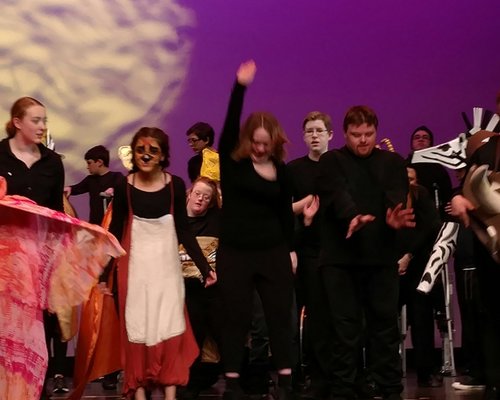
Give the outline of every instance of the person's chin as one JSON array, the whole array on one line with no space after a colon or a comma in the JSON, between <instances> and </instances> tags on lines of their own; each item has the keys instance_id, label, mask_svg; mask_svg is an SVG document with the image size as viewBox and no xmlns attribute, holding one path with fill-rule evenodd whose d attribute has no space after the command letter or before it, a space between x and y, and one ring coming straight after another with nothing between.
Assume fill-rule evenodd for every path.
<instances>
[{"instance_id":1,"label":"person's chin","mask_svg":"<svg viewBox=\"0 0 500 400\"><path fill-rule=\"evenodd\" d=\"M266 162L268 159L269 158L264 155L260 156L252 155L251 158L253 162L257 164Z\"/></svg>"},{"instance_id":2,"label":"person's chin","mask_svg":"<svg viewBox=\"0 0 500 400\"><path fill-rule=\"evenodd\" d=\"M152 172L153 170L153 166L148 164L138 164L138 169L143 172Z\"/></svg>"},{"instance_id":3,"label":"person's chin","mask_svg":"<svg viewBox=\"0 0 500 400\"><path fill-rule=\"evenodd\" d=\"M368 148L361 148L363 149L358 149L358 156L362 157L366 157L369 156L370 152Z\"/></svg>"}]
</instances>

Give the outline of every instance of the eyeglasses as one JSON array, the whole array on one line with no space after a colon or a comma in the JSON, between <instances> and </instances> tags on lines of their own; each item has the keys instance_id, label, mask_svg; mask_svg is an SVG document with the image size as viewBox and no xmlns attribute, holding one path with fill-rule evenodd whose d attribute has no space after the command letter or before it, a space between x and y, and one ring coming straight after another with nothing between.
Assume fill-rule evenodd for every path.
<instances>
[{"instance_id":1,"label":"eyeglasses","mask_svg":"<svg viewBox=\"0 0 500 400\"><path fill-rule=\"evenodd\" d=\"M304 135L307 137L311 136L315 133L318 135L322 135L328 132L328 130L327 129L311 128L313 129L308 129L304 131Z\"/></svg>"},{"instance_id":2,"label":"eyeglasses","mask_svg":"<svg viewBox=\"0 0 500 400\"><path fill-rule=\"evenodd\" d=\"M212 197L210 195L204 194L201 192L197 191L193 191L192 193L196 198L200 198L201 197L203 201L208 202L210 202Z\"/></svg>"},{"instance_id":3,"label":"eyeglasses","mask_svg":"<svg viewBox=\"0 0 500 400\"><path fill-rule=\"evenodd\" d=\"M202 139L196 138L188 138L187 141L188 144L193 144L201 140Z\"/></svg>"}]
</instances>

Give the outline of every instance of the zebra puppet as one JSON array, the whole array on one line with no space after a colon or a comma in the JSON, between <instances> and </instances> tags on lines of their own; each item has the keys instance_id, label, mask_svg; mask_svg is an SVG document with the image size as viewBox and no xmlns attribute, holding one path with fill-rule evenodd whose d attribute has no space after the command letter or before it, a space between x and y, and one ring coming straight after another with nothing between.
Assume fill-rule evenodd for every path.
<instances>
[{"instance_id":1,"label":"zebra puppet","mask_svg":"<svg viewBox=\"0 0 500 400\"><path fill-rule=\"evenodd\" d=\"M466 133L461 133L457 138L442 144L414 152L411 163L438 163L450 169L458 170L467 167L467 160L477 148L488 141L490 137L500 132L500 116L476 107L473 111L473 123L469 122L465 113L462 114L468 129ZM429 293L441 271L455 250L456 246L456 240L459 224L445 221L435 241L432 252L417 289L424 293ZM472 188L481 185L482 190L475 193L474 199L469 199L477 205L490 203L493 196L496 200L500 196L497 192L493 193L497 188L495 184L487 186L484 181L483 176L476 172L472 181ZM487 229L488 247L493 251L498 251L498 237L500 233L500 227ZM497 247L492 245L493 237L497 239ZM467 191L466 186L464 194L472 193L472 190ZM465 182L471 181L469 175ZM497 226L499 218L495 219ZM484 168L479 171L484 172Z\"/></svg>"}]
</instances>

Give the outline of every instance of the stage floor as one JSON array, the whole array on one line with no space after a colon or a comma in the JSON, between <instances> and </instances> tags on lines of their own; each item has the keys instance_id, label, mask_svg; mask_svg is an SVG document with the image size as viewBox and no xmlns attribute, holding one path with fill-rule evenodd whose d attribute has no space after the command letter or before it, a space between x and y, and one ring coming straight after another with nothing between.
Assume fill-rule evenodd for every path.
<instances>
[{"instance_id":1,"label":"stage floor","mask_svg":"<svg viewBox=\"0 0 500 400\"><path fill-rule=\"evenodd\" d=\"M441 388L418 388L416 381L416 377L410 373L408 377L403 380L404 386L403 398L410 400L424 399L447 400L480 400L483 395L483 390L458 391L452 388L451 384L457 379L452 377L445 377ZM102 400L121 399L121 394L117 391L105 391L99 382L93 382L88 385L82 399ZM213 400L222 398L223 382L221 381L209 390L205 391L200 395L199 399ZM50 399L64 399L68 395L59 395L53 394ZM154 393L152 399L163 399L160 393ZM304 394L303 399L312 399ZM253 395L251 399L256 399Z\"/></svg>"}]
</instances>

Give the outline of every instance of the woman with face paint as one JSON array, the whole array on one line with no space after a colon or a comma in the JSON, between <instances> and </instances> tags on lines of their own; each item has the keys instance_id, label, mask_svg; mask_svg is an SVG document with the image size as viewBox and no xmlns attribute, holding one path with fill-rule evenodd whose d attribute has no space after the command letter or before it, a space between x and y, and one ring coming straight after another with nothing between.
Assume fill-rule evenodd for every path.
<instances>
[{"instance_id":1,"label":"woman with face paint","mask_svg":"<svg viewBox=\"0 0 500 400\"><path fill-rule=\"evenodd\" d=\"M184 298L184 287L177 244L181 242L200 270L205 287L215 283L216 275L210 268L188 224L186 211L185 186L181 178L170 174L164 170L169 164L169 137L159 128L143 127L135 135L131 143L133 168L126 181L115 190L113 213L110 230L121 242L128 255L117 262L118 292L124 378L123 392L129 398L140 400L146 399L152 389L161 387L167 400L175 400L175 385L184 385L188 382L189 368L198 355L198 349L185 311Z\"/></svg>"},{"instance_id":2,"label":"woman with face paint","mask_svg":"<svg viewBox=\"0 0 500 400\"><path fill-rule=\"evenodd\" d=\"M293 218L291 189L287 180L284 162L284 145L287 141L283 130L274 116L266 112L251 113L240 129L240 120L245 89L253 80L256 70L255 62L249 60L239 67L219 145L221 177L221 187L223 199L221 229L217 262L219 281L224 310L224 327L222 331L222 360L225 368L226 384L224 400L240 400L243 395L239 382L239 373L243 360L244 346L252 317L253 296L255 288L260 295L268 326L274 364L278 371L278 385L276 397L281 400L293 397L291 386L291 351L292 347L291 318L293 287L292 265L296 259L292 250Z\"/></svg>"}]
</instances>

